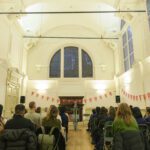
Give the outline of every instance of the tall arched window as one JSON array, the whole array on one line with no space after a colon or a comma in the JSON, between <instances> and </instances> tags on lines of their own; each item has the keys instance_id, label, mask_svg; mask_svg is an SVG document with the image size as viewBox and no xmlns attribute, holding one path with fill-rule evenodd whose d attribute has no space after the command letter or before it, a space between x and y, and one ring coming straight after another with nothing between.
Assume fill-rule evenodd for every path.
<instances>
[{"instance_id":1,"label":"tall arched window","mask_svg":"<svg viewBox=\"0 0 150 150\"><path fill-rule=\"evenodd\" d=\"M60 73L61 68L60 70L61 66L61 50L58 50L54 55L51 60L50 63L50 69L49 76L51 77L55 77L56 78L60 77L60 75L61 71Z\"/></svg>"},{"instance_id":2,"label":"tall arched window","mask_svg":"<svg viewBox=\"0 0 150 150\"><path fill-rule=\"evenodd\" d=\"M83 50L82 51L82 77L92 77L93 75L93 66L92 61L89 55Z\"/></svg>"},{"instance_id":3,"label":"tall arched window","mask_svg":"<svg viewBox=\"0 0 150 150\"><path fill-rule=\"evenodd\" d=\"M93 77L93 64L91 59L87 52L77 47L69 46L70 47L65 47L62 49L57 51L53 56L50 62L49 78L50 77L55 78L61 77L63 75L62 77L66 78L68 78L89 77L89 78ZM63 66L63 69L61 69L61 66ZM63 54L61 53L62 50ZM60 55L62 54L62 56ZM62 58L64 59L61 59Z\"/></svg>"},{"instance_id":4,"label":"tall arched window","mask_svg":"<svg viewBox=\"0 0 150 150\"><path fill-rule=\"evenodd\" d=\"M124 62L124 65L125 71L129 70L132 66L134 62L134 55L133 42L132 31L130 25L127 29L126 33L125 31L122 37L123 45Z\"/></svg>"},{"instance_id":5,"label":"tall arched window","mask_svg":"<svg viewBox=\"0 0 150 150\"><path fill-rule=\"evenodd\" d=\"M147 9L148 17L149 27L150 29L150 0L147 0Z\"/></svg>"}]
</instances>

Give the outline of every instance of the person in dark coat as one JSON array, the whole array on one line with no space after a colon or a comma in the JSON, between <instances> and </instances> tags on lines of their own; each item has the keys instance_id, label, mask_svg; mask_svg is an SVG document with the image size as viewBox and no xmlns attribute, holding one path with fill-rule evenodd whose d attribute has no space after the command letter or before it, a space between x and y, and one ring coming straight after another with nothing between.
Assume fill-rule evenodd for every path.
<instances>
[{"instance_id":1,"label":"person in dark coat","mask_svg":"<svg viewBox=\"0 0 150 150\"><path fill-rule=\"evenodd\" d=\"M28 119L24 118L25 108L25 106L21 104L17 104L19 105L16 105L15 109L15 113L12 119L8 120L5 125L4 128L7 129L30 129L31 131L35 131L35 127L33 123Z\"/></svg>"},{"instance_id":2,"label":"person in dark coat","mask_svg":"<svg viewBox=\"0 0 150 150\"><path fill-rule=\"evenodd\" d=\"M146 120L142 117L142 115L141 111L139 107L136 107L132 108L132 111L133 115L135 118L138 124L146 124Z\"/></svg>"},{"instance_id":3,"label":"person in dark coat","mask_svg":"<svg viewBox=\"0 0 150 150\"><path fill-rule=\"evenodd\" d=\"M35 133L28 129L6 129L0 136L0 150L37 150L37 138L35 134Z\"/></svg>"}]
</instances>

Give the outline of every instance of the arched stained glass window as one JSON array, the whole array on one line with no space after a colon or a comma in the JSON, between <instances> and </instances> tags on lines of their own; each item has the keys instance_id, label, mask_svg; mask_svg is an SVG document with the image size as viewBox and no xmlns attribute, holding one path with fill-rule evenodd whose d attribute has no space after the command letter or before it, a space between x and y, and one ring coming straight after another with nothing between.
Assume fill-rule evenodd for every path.
<instances>
[{"instance_id":1,"label":"arched stained glass window","mask_svg":"<svg viewBox=\"0 0 150 150\"><path fill-rule=\"evenodd\" d=\"M89 55L83 50L82 51L82 77L93 77L93 66L92 61Z\"/></svg>"},{"instance_id":2,"label":"arched stained glass window","mask_svg":"<svg viewBox=\"0 0 150 150\"><path fill-rule=\"evenodd\" d=\"M58 50L54 55L51 60L50 65L50 69L49 76L52 77L56 77L54 78L60 77L60 72L61 68L60 70L61 66L61 50Z\"/></svg>"},{"instance_id":3,"label":"arched stained glass window","mask_svg":"<svg viewBox=\"0 0 150 150\"><path fill-rule=\"evenodd\" d=\"M91 58L86 51L77 47L70 46L68 47L64 47L64 48L59 50L55 53L51 59L50 63L49 72L49 77L52 78L57 78L61 77L68 78L88 77L93 77L93 64ZM63 66L63 68L60 67ZM65 59L60 59L63 58ZM63 54L62 52L63 50ZM62 75L64 76L61 76Z\"/></svg>"},{"instance_id":4,"label":"arched stained glass window","mask_svg":"<svg viewBox=\"0 0 150 150\"><path fill-rule=\"evenodd\" d=\"M79 77L79 67L78 52L78 48L76 47L65 47L64 50L64 77Z\"/></svg>"}]
</instances>

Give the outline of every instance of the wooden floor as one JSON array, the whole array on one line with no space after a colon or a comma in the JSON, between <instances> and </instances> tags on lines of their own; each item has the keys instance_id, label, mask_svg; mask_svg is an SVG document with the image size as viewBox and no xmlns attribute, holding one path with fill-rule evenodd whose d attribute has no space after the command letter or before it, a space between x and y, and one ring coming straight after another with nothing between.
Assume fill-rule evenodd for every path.
<instances>
[{"instance_id":1,"label":"wooden floor","mask_svg":"<svg viewBox=\"0 0 150 150\"><path fill-rule=\"evenodd\" d=\"M82 126L81 125L77 131L75 131L72 129L69 130L69 132L67 144L67 150L92 150L94 149L92 144L91 143L91 139L89 133L87 132L85 127Z\"/></svg>"}]
</instances>

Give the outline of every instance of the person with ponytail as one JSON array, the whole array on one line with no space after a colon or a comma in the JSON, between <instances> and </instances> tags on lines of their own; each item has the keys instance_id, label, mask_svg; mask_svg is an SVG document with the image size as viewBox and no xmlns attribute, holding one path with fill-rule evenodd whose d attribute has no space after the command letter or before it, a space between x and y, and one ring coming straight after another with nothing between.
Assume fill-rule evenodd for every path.
<instances>
[{"instance_id":1,"label":"person with ponytail","mask_svg":"<svg viewBox=\"0 0 150 150\"><path fill-rule=\"evenodd\" d=\"M119 132L132 130L130 131L137 131L139 130L138 125L133 115L132 114L130 107L129 108L128 104L124 103L121 103L118 108L117 110L115 119L113 123L113 129L114 133Z\"/></svg>"},{"instance_id":2,"label":"person with ponytail","mask_svg":"<svg viewBox=\"0 0 150 150\"><path fill-rule=\"evenodd\" d=\"M42 126L56 127L57 128L60 130L61 130L61 121L58 119L57 118L59 112L57 107L55 105L51 105L51 106L47 115L42 121Z\"/></svg>"}]
</instances>

